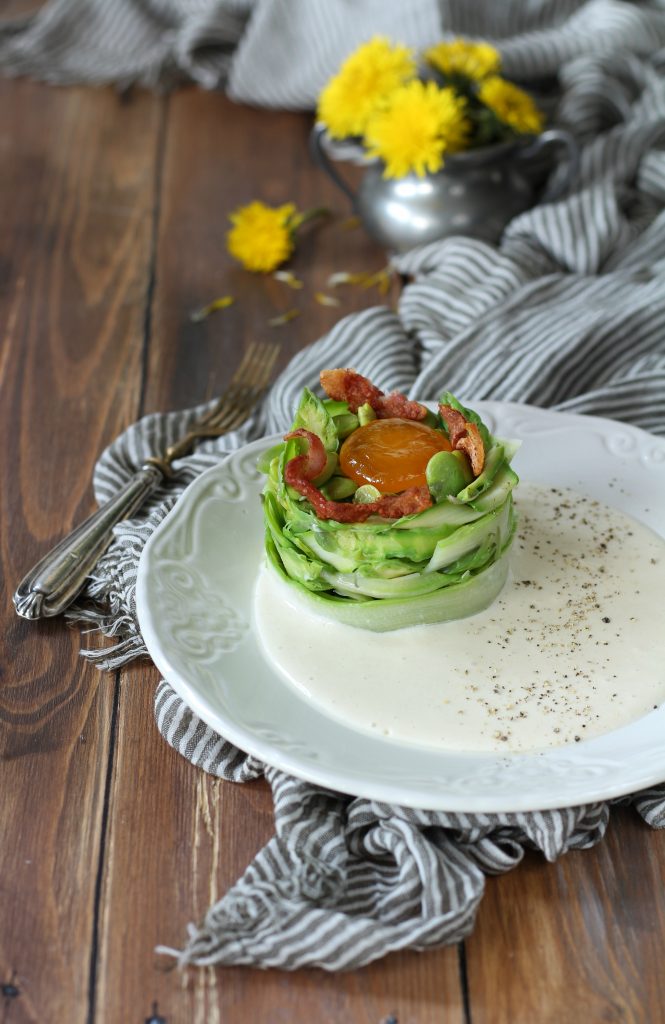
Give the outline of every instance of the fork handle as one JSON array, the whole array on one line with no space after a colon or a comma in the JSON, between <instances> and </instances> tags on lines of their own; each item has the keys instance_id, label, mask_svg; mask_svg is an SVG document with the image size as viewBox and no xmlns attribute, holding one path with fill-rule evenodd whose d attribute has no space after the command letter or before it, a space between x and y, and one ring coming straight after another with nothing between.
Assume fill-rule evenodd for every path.
<instances>
[{"instance_id":1,"label":"fork handle","mask_svg":"<svg viewBox=\"0 0 665 1024\"><path fill-rule=\"evenodd\" d=\"M134 474L119 492L52 549L22 580L13 597L17 613L22 617L31 620L56 616L68 606L82 588L87 577L111 540L113 527L136 511L164 478L158 466L147 464Z\"/></svg>"}]
</instances>

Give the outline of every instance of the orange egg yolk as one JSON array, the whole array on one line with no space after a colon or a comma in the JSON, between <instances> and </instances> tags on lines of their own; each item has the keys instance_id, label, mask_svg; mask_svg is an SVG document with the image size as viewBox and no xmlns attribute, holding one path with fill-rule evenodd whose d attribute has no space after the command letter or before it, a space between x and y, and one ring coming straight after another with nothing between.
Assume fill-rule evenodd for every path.
<instances>
[{"instance_id":1,"label":"orange egg yolk","mask_svg":"<svg viewBox=\"0 0 665 1024\"><path fill-rule=\"evenodd\" d=\"M451 445L444 435L418 421L391 418L375 420L357 429L345 439L340 452L340 467L343 473L359 485L372 484L384 493L397 493L413 486L421 486L427 484L425 470L430 458L439 451L451 451Z\"/></svg>"}]
</instances>

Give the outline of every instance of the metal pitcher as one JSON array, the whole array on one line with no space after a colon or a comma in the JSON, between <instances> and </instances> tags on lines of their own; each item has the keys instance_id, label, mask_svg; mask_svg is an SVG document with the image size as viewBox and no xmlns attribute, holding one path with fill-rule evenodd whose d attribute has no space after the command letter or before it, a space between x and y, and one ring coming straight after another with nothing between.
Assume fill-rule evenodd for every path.
<instances>
[{"instance_id":1,"label":"metal pitcher","mask_svg":"<svg viewBox=\"0 0 665 1024\"><path fill-rule=\"evenodd\" d=\"M547 202L555 200L566 190L578 169L580 153L571 133L556 129L546 130L529 144L516 140L446 156L445 166L438 172L420 177L414 174L397 179L383 177L383 163L376 161L368 165L358 191L354 193L332 162L324 147L325 125L314 126L311 138L311 148L314 159L351 201L368 234L385 247L399 252L454 234L466 235L494 242L498 241L506 224L515 216L534 205L535 201ZM554 185L538 198L534 170L551 147L562 147L565 160Z\"/></svg>"}]
</instances>

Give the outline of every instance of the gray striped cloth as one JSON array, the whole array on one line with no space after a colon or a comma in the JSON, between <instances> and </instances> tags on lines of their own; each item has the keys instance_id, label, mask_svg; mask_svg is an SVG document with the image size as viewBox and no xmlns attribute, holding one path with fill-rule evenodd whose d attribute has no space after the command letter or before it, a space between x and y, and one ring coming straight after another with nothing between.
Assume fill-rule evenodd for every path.
<instances>
[{"instance_id":1,"label":"gray striped cloth","mask_svg":"<svg viewBox=\"0 0 665 1024\"><path fill-rule=\"evenodd\" d=\"M277 382L263 408L238 433L202 444L195 454L177 464L177 475L135 519L122 524L73 615L92 623L118 640L112 651L88 652L104 667L114 667L145 651L136 620L134 595L138 561L145 542L191 480L227 452L266 432L286 429L302 385L315 385L320 367L353 365L385 389L399 389L419 398L433 398L446 386L464 398L513 400L622 419L665 435L665 56L665 15L655 8L605 0L546 0L540 3L443 3L376 0L349 5L341 0L266 0L257 4L228 71L231 41L249 12L250 3L79 2L56 0L43 16L2 43L5 66L57 79L108 77L164 82L167 69L212 86L228 75L234 96L280 106L307 105L343 53L377 29L419 45L434 40L440 15L446 28L500 39L507 71L526 79L559 71L561 94L555 120L575 132L583 147L582 165L566 199L535 208L512 221L498 246L457 236L396 258L395 268L414 279L403 292L397 314L380 306L343 319L327 336L298 355ZM603 837L611 813L608 803L540 813L454 814L414 810L348 797L296 780L248 756L212 731L162 681L156 692L155 717L163 737L183 756L213 775L240 783L264 774L274 794L276 834L232 889L189 932L181 962L239 964L292 969L315 965L331 970L357 967L398 948L419 949L458 941L470 932L487 876L516 867L529 847L551 860L571 849L589 848ZM143 460L177 438L202 409L147 417L116 440L97 463L94 485L99 502L108 499ZM665 826L665 785L627 798L652 828ZM184 45L185 29L213 47L201 52ZM123 63L119 63L113 29L124 34ZM143 33L140 53L130 37L138 24ZM99 26L109 29L100 63ZM63 38L63 23L78 42L74 48ZM48 47L54 47L58 61L47 62ZM196 36L194 25L212 33Z\"/></svg>"},{"instance_id":2,"label":"gray striped cloth","mask_svg":"<svg viewBox=\"0 0 665 1024\"><path fill-rule=\"evenodd\" d=\"M556 75L565 63L589 55L649 55L665 43L665 16L657 3L634 4L620 0L442 0L166 0L49 0L37 14L0 25L0 68L10 75L28 75L59 84L85 82L168 86L180 80L193 80L207 89L225 85L230 95L239 101L284 109L310 109L323 85L349 51L373 35L383 34L421 50L448 33L485 37L499 46L506 76L533 81ZM590 115L576 98L574 107L582 118L626 113L626 96L620 68L614 80L595 90ZM591 81L594 69L588 68L586 80Z\"/></svg>"}]
</instances>

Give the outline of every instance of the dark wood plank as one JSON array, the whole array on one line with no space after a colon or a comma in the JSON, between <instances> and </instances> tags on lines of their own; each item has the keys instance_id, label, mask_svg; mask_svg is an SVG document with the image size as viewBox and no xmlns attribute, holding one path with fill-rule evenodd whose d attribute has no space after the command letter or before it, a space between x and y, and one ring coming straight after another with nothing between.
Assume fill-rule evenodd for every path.
<instances>
[{"instance_id":1,"label":"dark wood plank","mask_svg":"<svg viewBox=\"0 0 665 1024\"><path fill-rule=\"evenodd\" d=\"M393 1014L401 1024L434 1024L440 1020L442 1003L447 1006L447 1022L462 1022L456 950L447 950L425 955L399 953L360 971L334 976L315 969L288 974L243 968L167 970L170 962L152 952L159 943L178 948L185 938L187 922L199 920L211 903L222 896L274 832L270 790L263 781L237 785L210 778L186 762L162 741L153 723L152 692L157 677L152 667L123 673L116 758L109 815L110 823L101 904L97 998L98 1020L110 1024L144 1020L154 1010L168 1022L188 1021L192 1024L235 1024L244 1021L287 1021L291 1024L320 1020L336 1024L376 1024Z\"/></svg>"},{"instance_id":2,"label":"dark wood plank","mask_svg":"<svg viewBox=\"0 0 665 1024\"><path fill-rule=\"evenodd\" d=\"M155 131L160 103L147 96L125 108L111 91L57 90L25 82L0 82L4 181L0 195L3 337L0 358L0 429L4 442L0 456L0 546L4 579L0 698L0 981L14 985L8 997L0 996L0 1021L86 1021L97 875L115 684L113 677L102 677L78 657L79 635L61 621L29 625L14 615L10 594L25 571L51 543L94 507L89 481L98 452L136 415L142 344L142 304L148 279L150 223L154 187Z\"/></svg>"},{"instance_id":3,"label":"dark wood plank","mask_svg":"<svg viewBox=\"0 0 665 1024\"><path fill-rule=\"evenodd\" d=\"M151 721L155 670L131 668L123 673L100 924L97 1001L100 1022L112 1024L147 1018L154 1004L168 1024L184 1021L200 1024L270 1021L376 1024L394 1014L400 1023L435 1024L445 1003L450 1024L463 1020L456 950L394 956L359 972L330 976L315 970L289 975L238 968L164 973L152 952L157 943L182 946L188 921L197 919L236 879L273 832L271 797L266 784L233 785L206 778L166 746ZM350 234L334 223L307 234L293 265L307 283L302 292L290 291L270 278L252 276L231 266L224 244L227 210L258 196L277 203L294 197L302 207L327 202L346 213L329 186L310 165L306 151L307 117L242 109L215 95L186 90L172 97L166 136L146 403L147 410L192 404L222 388L251 338L281 338L283 363L303 345L323 334L343 312L377 302L376 294L347 292L343 310L321 308L310 297L333 269L378 269L385 256L358 232ZM189 323L188 311L229 290L237 297L236 305L199 326ZM302 316L277 332L265 324L274 311L301 304Z\"/></svg>"},{"instance_id":4,"label":"dark wood plank","mask_svg":"<svg viewBox=\"0 0 665 1024\"><path fill-rule=\"evenodd\" d=\"M273 831L270 798L266 785L233 786L205 778L163 744L152 723L153 669L125 672L121 688L78 661L78 635L57 622L30 626L14 618L10 592L24 570L62 531L91 510L90 473L100 448L137 415L140 402L141 339L148 288L155 176L163 101L141 95L126 107L110 92L50 89L27 83L1 83L4 160L0 201L3 339L0 355L0 414L7 447L2 449L0 533L4 587L0 696L0 986L0 1022L145 1021L155 1004L168 1023L260 1020L377 1022L392 1014L404 1021L463 1020L455 950L394 956L359 972L331 977L313 970L292 975L234 969L164 973L151 952L156 943L181 944L186 924L227 888ZM361 234L344 232L336 221L307 235L293 264L308 286L303 294L232 268L223 248L227 209L255 197L312 205L324 200L342 212L343 204L306 161L307 118L242 110L215 96L186 91L173 98L167 136L145 408L184 406L223 387L250 336L282 339L283 360L326 330L343 313L378 300L375 296L348 290L343 309L324 309L310 300L331 270L379 267L384 258ZM592 1020L637 1022L662 1020L661 966L665 839L622 810L603 845L548 865L533 855L511 875L491 881L466 953L474 1024ZM236 306L195 328L187 312L225 290L237 295ZM302 317L278 332L266 328L267 317L291 305L303 307ZM94 968L96 1013L88 1017L90 963ZM96 892L102 838L106 837L100 891ZM107 831L104 827L106 781L110 781Z\"/></svg>"},{"instance_id":5,"label":"dark wood plank","mask_svg":"<svg viewBox=\"0 0 665 1024\"><path fill-rule=\"evenodd\" d=\"M4 0L2 7L2 19L11 20L23 18L34 15L44 6L47 0Z\"/></svg>"},{"instance_id":6,"label":"dark wood plank","mask_svg":"<svg viewBox=\"0 0 665 1024\"><path fill-rule=\"evenodd\" d=\"M344 287L334 293L341 301L340 308L326 308L316 303L314 293L325 290L328 275L337 269L355 272L381 269L387 256L360 231L345 228L350 212L344 196L310 163L307 147L309 117L256 110L232 104L221 95L185 90L173 96L166 136L166 157L163 174L155 300L145 405L149 411L194 404L219 391L230 375L249 339L269 339L282 345L281 368L302 346L319 338L347 313L387 301L374 290ZM227 255L225 241L230 210L258 198L273 204L294 201L301 210L323 205L333 212L331 220L303 227L295 255L289 266L306 284L299 292L265 275L248 273ZM220 294L233 294L236 304L199 324L191 323L189 314ZM269 328L267 320L293 307L302 310L298 319L280 328Z\"/></svg>"},{"instance_id":7,"label":"dark wood plank","mask_svg":"<svg viewBox=\"0 0 665 1024\"><path fill-rule=\"evenodd\" d=\"M569 853L552 866L533 853L514 873L489 881L475 931L467 943L467 967L473 1024L558 1024L562 1021L601 1021L610 1024L642 1024L664 1020L662 954L665 929L665 834L649 829L631 809L616 810L605 840L592 850Z\"/></svg>"}]
</instances>

